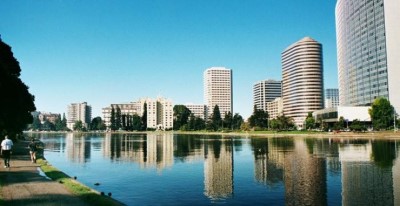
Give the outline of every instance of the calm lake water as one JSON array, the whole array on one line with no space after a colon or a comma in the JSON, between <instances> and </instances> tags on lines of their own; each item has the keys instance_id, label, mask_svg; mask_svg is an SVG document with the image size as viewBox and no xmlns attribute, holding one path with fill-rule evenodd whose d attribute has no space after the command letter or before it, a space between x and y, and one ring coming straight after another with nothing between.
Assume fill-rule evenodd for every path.
<instances>
[{"instance_id":1,"label":"calm lake water","mask_svg":"<svg viewBox=\"0 0 400 206\"><path fill-rule=\"evenodd\" d=\"M246 138L235 136L179 135L170 133L150 134L91 134L79 135L69 134L28 134L42 140L45 144L45 157L50 163L70 176L77 176L79 181L96 190L111 193L112 197L128 205L291 205L400 205L400 160L398 156L400 141L389 141L361 139L325 139L296 137L278 138Z\"/></svg>"}]
</instances>

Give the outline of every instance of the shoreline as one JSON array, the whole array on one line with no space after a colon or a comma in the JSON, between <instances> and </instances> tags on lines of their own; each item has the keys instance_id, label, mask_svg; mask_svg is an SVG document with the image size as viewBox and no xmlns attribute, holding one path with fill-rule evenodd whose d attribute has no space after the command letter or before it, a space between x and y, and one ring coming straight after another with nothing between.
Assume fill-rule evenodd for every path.
<instances>
[{"instance_id":1,"label":"shoreline","mask_svg":"<svg viewBox=\"0 0 400 206\"><path fill-rule=\"evenodd\" d=\"M196 131L118 131L110 132L100 131L78 132L54 131L24 131L23 134L64 134L68 133L79 134L170 134L193 135L204 135L235 136L246 137L244 138L253 137L268 137L266 138L275 137L297 137L295 136L318 138L351 138L384 139L400 139L400 131L397 132L393 131L384 131L362 132L341 132L337 133L333 132L320 132L298 131L283 131L279 132L273 131L261 131L239 132L218 132Z\"/></svg>"}]
</instances>

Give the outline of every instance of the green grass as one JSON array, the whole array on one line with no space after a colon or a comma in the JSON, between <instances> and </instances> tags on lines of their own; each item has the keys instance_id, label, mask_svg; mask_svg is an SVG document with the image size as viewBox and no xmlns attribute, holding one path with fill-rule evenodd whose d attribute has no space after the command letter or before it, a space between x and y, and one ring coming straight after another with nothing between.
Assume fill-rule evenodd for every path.
<instances>
[{"instance_id":1,"label":"green grass","mask_svg":"<svg viewBox=\"0 0 400 206\"><path fill-rule=\"evenodd\" d=\"M46 176L50 178L54 181L56 181L63 185L75 195L82 199L85 202L90 205L100 205L111 206L124 205L107 196L100 195L97 191L95 191L84 185L76 181L64 173L60 171L56 168L48 164L47 160L40 159L36 162L41 165L40 166L42 170L46 175Z\"/></svg>"}]
</instances>

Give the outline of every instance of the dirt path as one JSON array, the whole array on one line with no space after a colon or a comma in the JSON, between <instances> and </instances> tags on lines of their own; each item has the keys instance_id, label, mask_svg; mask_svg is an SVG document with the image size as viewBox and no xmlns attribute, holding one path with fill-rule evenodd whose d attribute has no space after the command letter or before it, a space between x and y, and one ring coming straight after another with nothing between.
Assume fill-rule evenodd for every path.
<instances>
[{"instance_id":1,"label":"dirt path","mask_svg":"<svg viewBox=\"0 0 400 206\"><path fill-rule=\"evenodd\" d=\"M62 184L50 180L40 174L38 167L38 165L31 162L26 148L27 142L20 142L12 149L15 151L11 157L10 168L4 168L4 164L3 159L1 159L0 170L0 179L2 186L0 189L0 194L3 200L3 205L23 206L42 205L46 206L55 205L59 206L68 205L81 206L86 205L83 201L68 191Z\"/></svg>"}]
</instances>

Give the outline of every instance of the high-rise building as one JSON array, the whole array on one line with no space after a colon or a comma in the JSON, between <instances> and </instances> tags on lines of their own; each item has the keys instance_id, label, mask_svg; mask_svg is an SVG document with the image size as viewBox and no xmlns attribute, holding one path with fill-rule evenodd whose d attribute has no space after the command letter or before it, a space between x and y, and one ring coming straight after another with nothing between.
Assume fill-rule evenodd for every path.
<instances>
[{"instance_id":1,"label":"high-rise building","mask_svg":"<svg viewBox=\"0 0 400 206\"><path fill-rule=\"evenodd\" d=\"M282 56L282 94L284 115L293 118L294 122L299 128L303 128L304 121L310 111L312 112L323 108L323 74L322 51L322 45L316 41L309 37L306 37L293 44L283 51Z\"/></svg>"},{"instance_id":2,"label":"high-rise building","mask_svg":"<svg viewBox=\"0 0 400 206\"><path fill-rule=\"evenodd\" d=\"M253 87L253 104L257 109L267 111L267 103L272 101L279 97L281 97L282 92L282 88L281 81L273 80L262 80L264 81L257 82Z\"/></svg>"},{"instance_id":3,"label":"high-rise building","mask_svg":"<svg viewBox=\"0 0 400 206\"><path fill-rule=\"evenodd\" d=\"M339 106L339 93L338 89L326 89L325 92L325 108L335 108Z\"/></svg>"},{"instance_id":4,"label":"high-rise building","mask_svg":"<svg viewBox=\"0 0 400 206\"><path fill-rule=\"evenodd\" d=\"M233 113L233 106L232 83L232 70L224 67L212 67L205 70L204 75L204 97L208 112L206 112L207 118L211 115L213 110L216 105L218 105L222 118L225 114L229 112Z\"/></svg>"},{"instance_id":5,"label":"high-rise building","mask_svg":"<svg viewBox=\"0 0 400 206\"><path fill-rule=\"evenodd\" d=\"M336 6L337 57L338 61L338 72L340 104L344 106L358 106L371 104L376 97L387 97L398 112L400 108L400 96L396 93L400 85L398 78L400 74L400 4L398 0L338 0Z\"/></svg>"},{"instance_id":6,"label":"high-rise building","mask_svg":"<svg viewBox=\"0 0 400 206\"><path fill-rule=\"evenodd\" d=\"M151 98L146 99L147 107L147 128L150 128L160 130L168 130L173 129L173 106L172 101L168 100L169 99L161 98L160 97L156 99L149 99Z\"/></svg>"},{"instance_id":7,"label":"high-rise building","mask_svg":"<svg viewBox=\"0 0 400 206\"><path fill-rule=\"evenodd\" d=\"M186 107L190 110L193 115L194 113L194 116L201 118L204 120L205 120L206 116L206 105L202 104L185 104Z\"/></svg>"},{"instance_id":8,"label":"high-rise building","mask_svg":"<svg viewBox=\"0 0 400 206\"><path fill-rule=\"evenodd\" d=\"M88 102L84 102L82 103L73 103L69 105L68 106L68 110L67 127L72 130L74 126L76 121L81 121L83 126L83 127L88 128L89 125L91 121L92 110L91 106L86 103Z\"/></svg>"}]
</instances>

